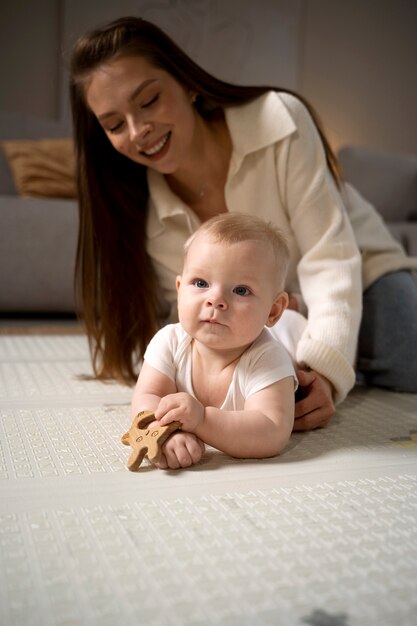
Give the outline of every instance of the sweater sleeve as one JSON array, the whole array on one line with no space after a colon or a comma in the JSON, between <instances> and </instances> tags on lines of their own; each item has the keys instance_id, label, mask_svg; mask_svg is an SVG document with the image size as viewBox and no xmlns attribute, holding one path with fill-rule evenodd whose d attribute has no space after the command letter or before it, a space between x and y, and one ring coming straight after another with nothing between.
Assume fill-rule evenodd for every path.
<instances>
[{"instance_id":1,"label":"sweater sleeve","mask_svg":"<svg viewBox=\"0 0 417 626\"><path fill-rule=\"evenodd\" d=\"M331 381L335 390L335 403L341 402L355 383L354 365L362 306L361 258L341 196L328 168L322 143L315 125L305 106L295 97L283 93L282 98L297 126L285 151L280 153L278 163L278 178L289 219L300 253L300 260L297 267L298 278L302 295L308 311L308 323L297 347L296 358L301 367L307 366L321 374Z\"/></svg>"}]
</instances>

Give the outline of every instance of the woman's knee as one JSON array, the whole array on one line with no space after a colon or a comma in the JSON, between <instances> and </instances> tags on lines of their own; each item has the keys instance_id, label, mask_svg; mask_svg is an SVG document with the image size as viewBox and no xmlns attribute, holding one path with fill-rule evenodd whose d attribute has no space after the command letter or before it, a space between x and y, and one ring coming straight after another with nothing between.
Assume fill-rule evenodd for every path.
<instances>
[{"instance_id":1,"label":"woman's knee","mask_svg":"<svg viewBox=\"0 0 417 626\"><path fill-rule=\"evenodd\" d=\"M398 391L417 393L417 279L409 272L396 272L382 277L364 293L364 307L358 347L358 368L368 385L379 386Z\"/></svg>"}]
</instances>

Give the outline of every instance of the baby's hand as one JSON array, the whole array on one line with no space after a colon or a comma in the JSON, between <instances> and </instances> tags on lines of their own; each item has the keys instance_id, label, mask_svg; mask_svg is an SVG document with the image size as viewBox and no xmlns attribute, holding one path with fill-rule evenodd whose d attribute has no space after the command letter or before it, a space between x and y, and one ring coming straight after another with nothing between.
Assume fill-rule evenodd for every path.
<instances>
[{"instance_id":1,"label":"baby's hand","mask_svg":"<svg viewBox=\"0 0 417 626\"><path fill-rule=\"evenodd\" d=\"M187 393L183 392L166 395L160 401L158 407L155 412L155 417L161 426L166 425L174 421L180 421L182 431L195 432L198 427L204 420L204 407L199 401Z\"/></svg>"},{"instance_id":2,"label":"baby's hand","mask_svg":"<svg viewBox=\"0 0 417 626\"><path fill-rule=\"evenodd\" d=\"M176 469L189 467L200 461L205 450L205 444L197 437L191 433L175 431L163 445L161 455L159 460L155 465L160 469Z\"/></svg>"}]
</instances>

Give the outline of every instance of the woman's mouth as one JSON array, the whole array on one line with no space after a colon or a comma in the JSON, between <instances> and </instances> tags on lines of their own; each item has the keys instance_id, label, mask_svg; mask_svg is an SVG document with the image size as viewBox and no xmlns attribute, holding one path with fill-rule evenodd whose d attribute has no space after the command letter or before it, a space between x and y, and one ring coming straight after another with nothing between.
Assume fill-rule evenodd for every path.
<instances>
[{"instance_id":1,"label":"woman's mouth","mask_svg":"<svg viewBox=\"0 0 417 626\"><path fill-rule=\"evenodd\" d=\"M171 136L171 130L159 141L153 146L147 150L140 151L140 152L148 158L158 158L165 153L164 149L166 147Z\"/></svg>"}]
</instances>

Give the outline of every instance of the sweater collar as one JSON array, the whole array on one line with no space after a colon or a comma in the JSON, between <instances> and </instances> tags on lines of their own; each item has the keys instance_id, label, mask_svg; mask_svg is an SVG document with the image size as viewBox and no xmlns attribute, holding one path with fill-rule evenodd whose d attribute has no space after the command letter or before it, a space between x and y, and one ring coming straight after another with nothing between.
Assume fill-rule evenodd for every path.
<instances>
[{"instance_id":1,"label":"sweater collar","mask_svg":"<svg viewBox=\"0 0 417 626\"><path fill-rule=\"evenodd\" d=\"M162 220L179 214L183 214L186 206L184 202L176 195L172 192L164 176L160 173L148 167L147 172L147 178L149 194L151 202L158 216L159 220Z\"/></svg>"},{"instance_id":2,"label":"sweater collar","mask_svg":"<svg viewBox=\"0 0 417 626\"><path fill-rule=\"evenodd\" d=\"M277 92L270 91L246 104L225 108L225 118L231 136L233 147L233 156L242 158L251 153L280 141L295 131L296 126L284 103Z\"/></svg>"},{"instance_id":3,"label":"sweater collar","mask_svg":"<svg viewBox=\"0 0 417 626\"><path fill-rule=\"evenodd\" d=\"M231 137L233 148L229 177L236 173L246 155L274 144L288 136L296 130L296 126L284 103L277 92L270 91L248 103L238 106L225 107L225 114L226 121ZM160 232L163 220L174 216L187 214L189 210L185 203L171 191L163 175L148 167L147 176L150 199L154 209L153 219L148 222L148 237L154 236Z\"/></svg>"}]
</instances>

